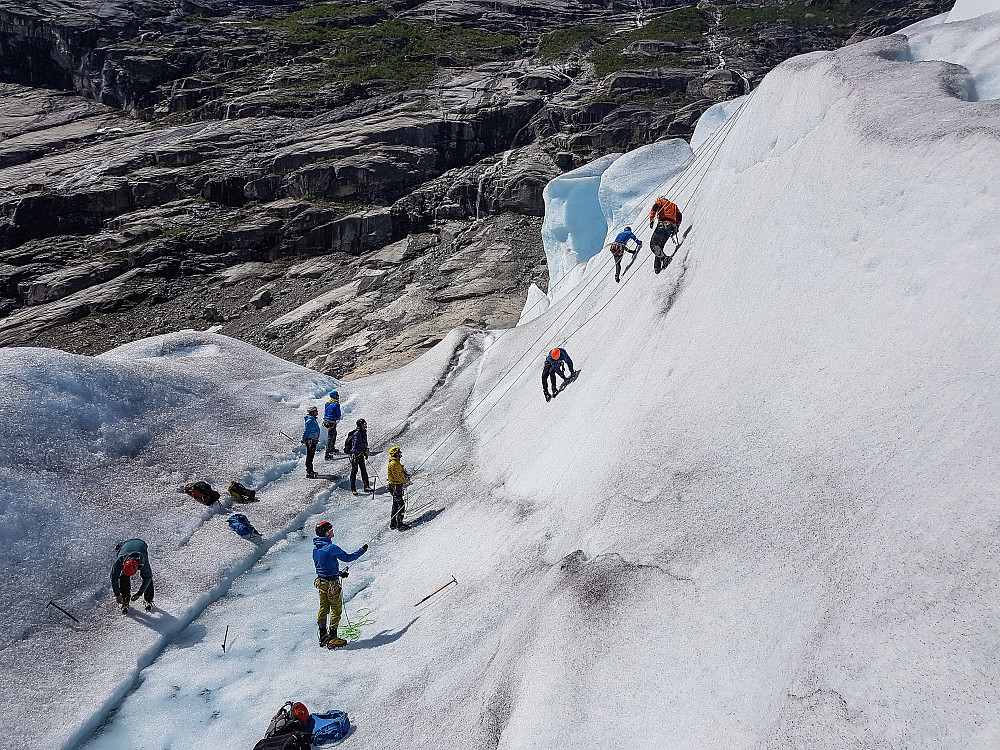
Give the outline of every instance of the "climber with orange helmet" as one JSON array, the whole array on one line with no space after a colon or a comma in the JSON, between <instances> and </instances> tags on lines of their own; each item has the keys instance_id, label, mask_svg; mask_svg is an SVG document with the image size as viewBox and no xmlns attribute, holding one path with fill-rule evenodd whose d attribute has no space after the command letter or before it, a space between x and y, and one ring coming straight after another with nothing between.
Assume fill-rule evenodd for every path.
<instances>
[{"instance_id":1,"label":"climber with orange helmet","mask_svg":"<svg viewBox=\"0 0 1000 750\"><path fill-rule=\"evenodd\" d=\"M123 614L128 614L130 601L137 601L140 597L144 597L144 607L147 612L152 609L154 592L152 572L148 557L147 543L140 539L131 539L118 544L115 549L117 556L111 572L112 589ZM137 573L141 575L141 587L130 599L131 587L131 577Z\"/></svg>"},{"instance_id":2,"label":"climber with orange helmet","mask_svg":"<svg viewBox=\"0 0 1000 750\"><path fill-rule=\"evenodd\" d=\"M542 386L546 402L555 397L559 391L556 386L556 372L563 378L564 385L570 381L575 374L572 361L565 349L556 347L550 351L543 366L542 375ZM568 374L564 374L563 369L564 363L568 369ZM550 381L552 393L549 393L548 381Z\"/></svg>"},{"instance_id":3,"label":"climber with orange helmet","mask_svg":"<svg viewBox=\"0 0 1000 750\"><path fill-rule=\"evenodd\" d=\"M663 249L668 239L674 236L675 244L679 244L677 237L677 233L682 220L682 214L678 206L661 195L652 206L649 217L649 225L652 230L655 220L657 225L650 240L650 248L654 255L654 273L660 273L669 263L673 256L666 256Z\"/></svg>"}]
</instances>

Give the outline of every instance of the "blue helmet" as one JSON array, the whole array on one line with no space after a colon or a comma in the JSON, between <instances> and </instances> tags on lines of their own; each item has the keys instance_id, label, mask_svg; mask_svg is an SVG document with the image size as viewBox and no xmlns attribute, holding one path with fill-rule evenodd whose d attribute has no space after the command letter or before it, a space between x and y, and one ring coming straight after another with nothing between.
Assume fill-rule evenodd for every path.
<instances>
[{"instance_id":1,"label":"blue helmet","mask_svg":"<svg viewBox=\"0 0 1000 750\"><path fill-rule=\"evenodd\" d=\"M339 400L339 392L337 391L331 391L329 395L332 399Z\"/></svg>"}]
</instances>

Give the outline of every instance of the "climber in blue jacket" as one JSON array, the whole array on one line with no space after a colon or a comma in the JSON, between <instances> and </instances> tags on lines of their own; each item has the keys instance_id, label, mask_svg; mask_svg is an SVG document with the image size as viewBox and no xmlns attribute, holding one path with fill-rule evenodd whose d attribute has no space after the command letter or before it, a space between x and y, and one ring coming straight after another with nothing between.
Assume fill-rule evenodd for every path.
<instances>
[{"instance_id":1,"label":"climber in blue jacket","mask_svg":"<svg viewBox=\"0 0 1000 750\"><path fill-rule=\"evenodd\" d=\"M563 378L564 384L569 382L575 374L573 363L565 349L556 347L552 349L547 357L543 366L542 377L543 392L547 402L558 394L558 390L556 386L556 372ZM563 363L568 368L568 374L563 372ZM549 380L551 384L551 396L548 385Z\"/></svg>"},{"instance_id":2,"label":"climber in blue jacket","mask_svg":"<svg viewBox=\"0 0 1000 750\"><path fill-rule=\"evenodd\" d=\"M610 244L610 250L613 256L615 263L616 282L620 282L620 276L621 262L624 252L628 251L634 256L642 246L642 242L632 233L631 227L626 226L624 230L617 235L615 241ZM634 251L628 247L628 241L634 241L637 247Z\"/></svg>"},{"instance_id":3,"label":"climber in blue jacket","mask_svg":"<svg viewBox=\"0 0 1000 750\"><path fill-rule=\"evenodd\" d=\"M325 405L323 425L327 430L328 436L324 460L330 460L338 450L336 447L337 431L337 424L342 417L338 391L331 391L329 395L329 399Z\"/></svg>"},{"instance_id":4,"label":"climber in blue jacket","mask_svg":"<svg viewBox=\"0 0 1000 750\"><path fill-rule=\"evenodd\" d=\"M368 550L367 543L354 553L347 553L332 541L334 534L332 524L324 520L317 524L315 532L313 556L316 572L315 586L319 592L320 607L317 620L320 646L332 649L344 646L348 642L337 636L343 601L341 579L347 576L347 571L341 572L339 562L353 562ZM329 629L326 621L329 613Z\"/></svg>"},{"instance_id":5,"label":"climber in blue jacket","mask_svg":"<svg viewBox=\"0 0 1000 750\"><path fill-rule=\"evenodd\" d=\"M313 467L313 461L320 436L320 428L317 421L318 411L317 407L313 406L308 408L307 414L304 418L305 421L304 430L301 442L306 445L307 452L306 457L307 478L314 478L318 476Z\"/></svg>"}]
</instances>

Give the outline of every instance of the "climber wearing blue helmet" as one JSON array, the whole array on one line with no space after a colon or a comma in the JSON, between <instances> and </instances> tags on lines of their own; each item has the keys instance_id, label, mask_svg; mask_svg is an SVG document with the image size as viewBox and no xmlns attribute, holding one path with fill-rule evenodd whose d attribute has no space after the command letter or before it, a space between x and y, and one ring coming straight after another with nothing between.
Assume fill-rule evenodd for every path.
<instances>
[{"instance_id":1,"label":"climber wearing blue helmet","mask_svg":"<svg viewBox=\"0 0 1000 750\"><path fill-rule=\"evenodd\" d=\"M332 454L340 452L336 449L337 429L337 423L342 417L338 391L331 391L329 395L329 399L326 404L324 414L323 427L327 429L328 437L325 454L325 460L330 460L333 456Z\"/></svg>"}]
</instances>

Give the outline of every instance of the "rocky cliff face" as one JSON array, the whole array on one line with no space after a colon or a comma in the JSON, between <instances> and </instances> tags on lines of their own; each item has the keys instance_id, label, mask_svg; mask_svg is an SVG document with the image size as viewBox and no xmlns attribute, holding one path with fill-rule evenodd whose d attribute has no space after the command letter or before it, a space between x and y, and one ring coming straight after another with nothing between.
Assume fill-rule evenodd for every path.
<instances>
[{"instance_id":1,"label":"rocky cliff face","mask_svg":"<svg viewBox=\"0 0 1000 750\"><path fill-rule=\"evenodd\" d=\"M0 188L0 345L38 344L94 353L133 338L180 328L211 326L342 378L366 374L411 360L456 325L503 327L515 323L530 283L547 284L539 233L543 187L549 179L592 158L666 137L687 137L704 108L745 92L766 70L792 54L823 48L944 10L933 5L828 4L688 7L672 2L646 4L638 17L633 3L543 0L522 4L483 2L264 3L251 0L0 0Z\"/></svg>"}]
</instances>

